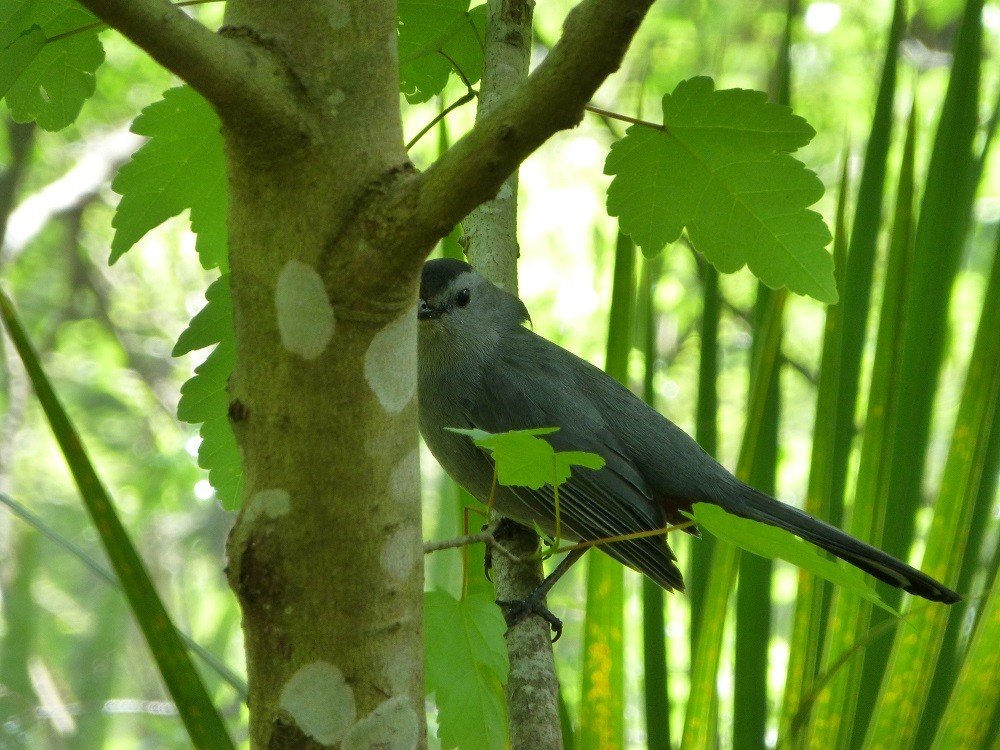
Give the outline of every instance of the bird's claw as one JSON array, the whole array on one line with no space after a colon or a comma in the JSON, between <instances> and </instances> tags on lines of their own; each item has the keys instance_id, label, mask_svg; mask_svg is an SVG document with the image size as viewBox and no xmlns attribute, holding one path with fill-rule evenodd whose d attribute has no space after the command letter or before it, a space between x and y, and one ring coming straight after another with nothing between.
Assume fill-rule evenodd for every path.
<instances>
[{"instance_id":1,"label":"bird's claw","mask_svg":"<svg viewBox=\"0 0 1000 750\"><path fill-rule=\"evenodd\" d=\"M525 598L507 601L499 601L495 603L502 608L508 628L508 631L534 613L547 622L554 634L552 642L558 641L562 634L563 622L547 608L542 597L534 593Z\"/></svg>"},{"instance_id":2,"label":"bird's claw","mask_svg":"<svg viewBox=\"0 0 1000 750\"><path fill-rule=\"evenodd\" d=\"M489 582L493 582L492 576L493 558L493 548L491 544L485 544L484 565L484 573L485 577ZM484 524L481 528L481 532L485 532L490 528L490 524Z\"/></svg>"}]
</instances>

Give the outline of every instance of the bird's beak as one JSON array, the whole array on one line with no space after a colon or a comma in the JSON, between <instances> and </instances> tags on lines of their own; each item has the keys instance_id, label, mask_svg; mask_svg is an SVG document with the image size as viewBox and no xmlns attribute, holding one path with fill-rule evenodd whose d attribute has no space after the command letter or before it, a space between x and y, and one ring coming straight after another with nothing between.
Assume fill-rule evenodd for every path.
<instances>
[{"instance_id":1,"label":"bird's beak","mask_svg":"<svg viewBox=\"0 0 1000 750\"><path fill-rule=\"evenodd\" d=\"M444 310L440 308L436 308L429 305L425 300L421 299L418 308L418 320L430 320L439 318L443 314Z\"/></svg>"}]
</instances>

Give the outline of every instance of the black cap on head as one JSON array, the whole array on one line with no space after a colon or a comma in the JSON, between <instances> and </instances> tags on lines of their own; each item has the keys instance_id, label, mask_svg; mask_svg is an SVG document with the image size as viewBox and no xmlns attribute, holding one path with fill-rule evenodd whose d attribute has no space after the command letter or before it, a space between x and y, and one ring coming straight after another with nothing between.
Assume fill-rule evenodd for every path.
<instances>
[{"instance_id":1,"label":"black cap on head","mask_svg":"<svg viewBox=\"0 0 1000 750\"><path fill-rule=\"evenodd\" d=\"M423 266L420 290L420 298L426 300L433 299L450 284L453 279L460 275L474 270L471 265L463 261L449 258L440 258L427 261Z\"/></svg>"}]
</instances>

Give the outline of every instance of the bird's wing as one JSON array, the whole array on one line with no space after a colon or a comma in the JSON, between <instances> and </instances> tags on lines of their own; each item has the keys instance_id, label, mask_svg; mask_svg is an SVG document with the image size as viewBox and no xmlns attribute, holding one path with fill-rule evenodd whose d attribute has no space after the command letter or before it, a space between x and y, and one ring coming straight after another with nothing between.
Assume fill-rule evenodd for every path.
<instances>
[{"instance_id":1,"label":"bird's wing","mask_svg":"<svg viewBox=\"0 0 1000 750\"><path fill-rule=\"evenodd\" d=\"M575 468L569 480L559 488L560 523L574 536L586 541L653 530L665 525L664 514L645 481L586 394L580 392L574 378L575 358L561 359L565 351L525 330L511 346L500 349L519 352L517 357L496 357L485 370L474 397L464 401L465 419L475 427L492 432L555 426L560 430L545 437L557 451L569 450L588 451L599 454L607 464L600 470ZM683 579L674 562L675 558L661 535L600 545L603 550L618 560L647 575L667 589L683 589ZM535 490L522 487L508 487L542 522L555 523L555 499L551 486Z\"/></svg>"}]
</instances>

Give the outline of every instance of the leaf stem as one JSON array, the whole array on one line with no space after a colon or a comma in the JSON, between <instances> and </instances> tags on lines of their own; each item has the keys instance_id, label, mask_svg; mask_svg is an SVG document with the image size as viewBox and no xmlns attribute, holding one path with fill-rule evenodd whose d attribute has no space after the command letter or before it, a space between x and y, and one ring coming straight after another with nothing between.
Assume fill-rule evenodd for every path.
<instances>
[{"instance_id":1,"label":"leaf stem","mask_svg":"<svg viewBox=\"0 0 1000 750\"><path fill-rule=\"evenodd\" d=\"M632 124L659 130L666 130L664 125L632 117L600 108L590 104L587 104L583 106L585 110L600 116L625 122Z\"/></svg>"},{"instance_id":2,"label":"leaf stem","mask_svg":"<svg viewBox=\"0 0 1000 750\"><path fill-rule=\"evenodd\" d=\"M405 145L407 152L425 135L436 125L444 119L449 113L472 100L478 95L478 91L470 87L467 93L447 107L441 111L428 123Z\"/></svg>"},{"instance_id":3,"label":"leaf stem","mask_svg":"<svg viewBox=\"0 0 1000 750\"><path fill-rule=\"evenodd\" d=\"M555 554L593 547L613 543L662 535L672 531L681 530L695 526L695 521L688 521L680 524L670 525L656 529L619 535L581 542L554 550L552 554Z\"/></svg>"}]
</instances>

